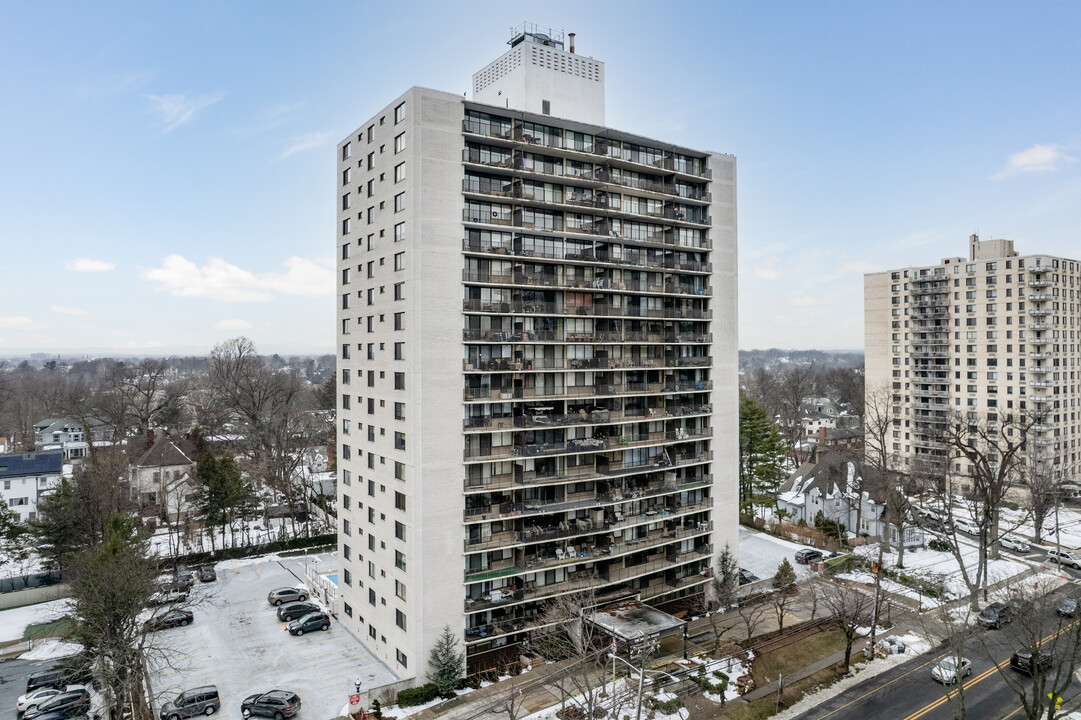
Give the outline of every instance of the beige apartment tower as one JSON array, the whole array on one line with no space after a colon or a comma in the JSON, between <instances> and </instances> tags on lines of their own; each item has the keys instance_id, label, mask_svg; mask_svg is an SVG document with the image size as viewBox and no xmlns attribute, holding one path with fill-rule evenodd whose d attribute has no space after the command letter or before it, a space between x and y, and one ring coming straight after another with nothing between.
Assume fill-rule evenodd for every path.
<instances>
[{"instance_id":1,"label":"beige apartment tower","mask_svg":"<svg viewBox=\"0 0 1081 720\"><path fill-rule=\"evenodd\" d=\"M339 576L339 620L403 679L425 677L430 649L445 625L459 637L471 672L516 656L548 600L589 585L600 604L631 597L659 606L703 591L720 548L737 545L736 162L733 156L698 151L604 127L604 64L566 49L562 38L523 27L506 54L474 76L474 100L414 86L343 139L337 149Z\"/></svg>"},{"instance_id":2,"label":"beige apartment tower","mask_svg":"<svg viewBox=\"0 0 1081 720\"><path fill-rule=\"evenodd\" d=\"M1011 240L981 240L972 234L967 257L946 258L937 264L865 275L865 340L867 392L887 386L892 392L893 456L898 468L940 452L940 435L946 424L960 417L992 423L1004 415L1039 413L1041 418L1026 446L1026 462L1043 464L1059 481L1077 481L1079 402L1081 395L1079 336L1081 329L1081 262L1044 255L1018 255Z\"/></svg>"}]
</instances>

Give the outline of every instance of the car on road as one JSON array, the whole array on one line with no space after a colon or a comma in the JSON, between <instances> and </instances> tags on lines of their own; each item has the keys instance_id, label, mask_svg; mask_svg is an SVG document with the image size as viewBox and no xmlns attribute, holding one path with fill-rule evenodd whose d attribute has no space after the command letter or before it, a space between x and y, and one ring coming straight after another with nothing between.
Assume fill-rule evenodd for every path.
<instances>
[{"instance_id":1,"label":"car on road","mask_svg":"<svg viewBox=\"0 0 1081 720\"><path fill-rule=\"evenodd\" d=\"M1037 670L1045 671L1051 667L1052 663L1052 658L1048 653L1041 651L1037 651L1035 655L1030 651L1025 649L1014 651L1010 661L1010 667L1015 670L1032 676Z\"/></svg>"},{"instance_id":2,"label":"car on road","mask_svg":"<svg viewBox=\"0 0 1081 720\"><path fill-rule=\"evenodd\" d=\"M24 713L23 718L27 720L47 714L62 712L68 717L90 709L90 695L87 689L80 688L76 690L61 692L45 700L32 708L28 708Z\"/></svg>"},{"instance_id":3,"label":"car on road","mask_svg":"<svg viewBox=\"0 0 1081 720\"><path fill-rule=\"evenodd\" d=\"M34 707L64 690L54 687L42 687L36 689L21 696L17 700L17 713L21 714L27 710ZM69 686L69 688L74 688L77 686Z\"/></svg>"},{"instance_id":4,"label":"car on road","mask_svg":"<svg viewBox=\"0 0 1081 720\"><path fill-rule=\"evenodd\" d=\"M933 666L931 673L933 678L937 681L944 684L956 684L960 679L969 675L972 673L971 661L967 658L961 657L945 657Z\"/></svg>"},{"instance_id":5,"label":"car on road","mask_svg":"<svg viewBox=\"0 0 1081 720\"><path fill-rule=\"evenodd\" d=\"M320 611L320 607L314 603L310 602L295 602L279 606L276 612L278 620L287 622L299 619L310 613Z\"/></svg>"},{"instance_id":6,"label":"car on road","mask_svg":"<svg viewBox=\"0 0 1081 720\"><path fill-rule=\"evenodd\" d=\"M795 559L797 563L804 564L809 564L823 559L824 555L821 551L811 548L805 548L795 552Z\"/></svg>"},{"instance_id":7,"label":"car on road","mask_svg":"<svg viewBox=\"0 0 1081 720\"><path fill-rule=\"evenodd\" d=\"M979 622L989 629L996 629L1010 622L1012 618L1012 612L1010 606L1001 602L997 602L984 607L978 615Z\"/></svg>"},{"instance_id":8,"label":"car on road","mask_svg":"<svg viewBox=\"0 0 1081 720\"><path fill-rule=\"evenodd\" d=\"M213 566L201 566L198 572L200 581L205 583L216 581L216 572Z\"/></svg>"},{"instance_id":9,"label":"car on road","mask_svg":"<svg viewBox=\"0 0 1081 720\"><path fill-rule=\"evenodd\" d=\"M265 693L251 695L243 700L241 706L241 715L246 718L256 715L282 720L295 716L301 707L301 699L296 693L280 690L272 690Z\"/></svg>"},{"instance_id":10,"label":"car on road","mask_svg":"<svg viewBox=\"0 0 1081 720\"><path fill-rule=\"evenodd\" d=\"M758 581L760 578L744 568L739 568L739 585L743 585Z\"/></svg>"},{"instance_id":11,"label":"car on road","mask_svg":"<svg viewBox=\"0 0 1081 720\"><path fill-rule=\"evenodd\" d=\"M292 635L301 636L306 632L310 632L316 630L328 630L330 626L330 618L327 613L320 611L310 613L299 619L289 623L286 628Z\"/></svg>"},{"instance_id":12,"label":"car on road","mask_svg":"<svg viewBox=\"0 0 1081 720\"><path fill-rule=\"evenodd\" d=\"M209 685L186 690L178 694L174 700L166 702L160 709L160 720L180 720L202 714L209 715L216 713L220 708L220 699L217 687L213 685Z\"/></svg>"},{"instance_id":13,"label":"car on road","mask_svg":"<svg viewBox=\"0 0 1081 720\"><path fill-rule=\"evenodd\" d=\"M185 627L193 621L194 617L193 612L182 609L172 609L159 616L153 617L144 622L144 630L148 632L176 627Z\"/></svg>"},{"instance_id":14,"label":"car on road","mask_svg":"<svg viewBox=\"0 0 1081 720\"><path fill-rule=\"evenodd\" d=\"M956 528L966 533L975 535L980 533L979 526L973 520L961 517L963 518L955 518L953 523Z\"/></svg>"},{"instance_id":15,"label":"car on road","mask_svg":"<svg viewBox=\"0 0 1081 720\"><path fill-rule=\"evenodd\" d=\"M1056 613L1061 616L1065 617L1072 618L1076 615L1078 608L1078 601L1074 598L1067 597L1062 599L1056 607Z\"/></svg>"},{"instance_id":16,"label":"car on road","mask_svg":"<svg viewBox=\"0 0 1081 720\"><path fill-rule=\"evenodd\" d=\"M1003 535L999 540L999 545L1003 548L1014 551L1014 552L1025 553L1029 552L1030 548L1029 544L1020 538L1012 535Z\"/></svg>"},{"instance_id":17,"label":"car on road","mask_svg":"<svg viewBox=\"0 0 1081 720\"><path fill-rule=\"evenodd\" d=\"M308 596L308 592L304 589L293 587L281 587L273 590L268 594L267 599L270 604L279 606L286 602L303 601L307 600Z\"/></svg>"},{"instance_id":18,"label":"car on road","mask_svg":"<svg viewBox=\"0 0 1081 720\"><path fill-rule=\"evenodd\" d=\"M1049 562L1056 563L1081 570L1081 557L1073 552L1066 550L1060 550L1056 548L1051 548L1048 552L1048 558Z\"/></svg>"}]
</instances>

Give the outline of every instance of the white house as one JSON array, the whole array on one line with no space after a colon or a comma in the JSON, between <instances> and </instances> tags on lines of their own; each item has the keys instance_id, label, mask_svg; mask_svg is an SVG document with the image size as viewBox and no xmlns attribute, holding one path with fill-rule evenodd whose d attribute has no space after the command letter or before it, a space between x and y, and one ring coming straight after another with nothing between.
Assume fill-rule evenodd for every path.
<instances>
[{"instance_id":1,"label":"white house","mask_svg":"<svg viewBox=\"0 0 1081 720\"><path fill-rule=\"evenodd\" d=\"M187 500L194 491L192 484L196 469L195 450L188 441L177 438L172 439L159 430L154 436L153 443L132 466L129 489L132 497L142 510L165 511L170 520L177 520L180 514L190 511Z\"/></svg>"},{"instance_id":2,"label":"white house","mask_svg":"<svg viewBox=\"0 0 1081 720\"><path fill-rule=\"evenodd\" d=\"M63 474L63 454L59 451L6 454L0 455L0 500L18 515L21 522L37 519L38 501L44 494L58 485Z\"/></svg>"}]
</instances>

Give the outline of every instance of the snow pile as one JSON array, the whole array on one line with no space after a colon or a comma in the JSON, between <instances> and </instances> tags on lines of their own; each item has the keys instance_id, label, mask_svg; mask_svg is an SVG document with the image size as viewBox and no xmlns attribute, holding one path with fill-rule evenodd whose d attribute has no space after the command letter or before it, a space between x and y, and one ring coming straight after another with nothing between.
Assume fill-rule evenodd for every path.
<instances>
[{"instance_id":1,"label":"snow pile","mask_svg":"<svg viewBox=\"0 0 1081 720\"><path fill-rule=\"evenodd\" d=\"M49 638L35 643L33 649L19 656L19 659L26 660L45 660L66 657L76 654L82 650L82 646L78 644L70 643L59 640L53 638Z\"/></svg>"}]
</instances>

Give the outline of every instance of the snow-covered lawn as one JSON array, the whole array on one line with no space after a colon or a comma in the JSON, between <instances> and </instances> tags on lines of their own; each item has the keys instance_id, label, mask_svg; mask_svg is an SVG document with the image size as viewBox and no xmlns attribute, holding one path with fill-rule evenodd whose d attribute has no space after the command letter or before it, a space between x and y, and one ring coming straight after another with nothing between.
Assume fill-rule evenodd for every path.
<instances>
[{"instance_id":1,"label":"snow-covered lawn","mask_svg":"<svg viewBox=\"0 0 1081 720\"><path fill-rule=\"evenodd\" d=\"M44 640L36 642L32 650L19 656L19 659L26 660L41 660L54 659L71 656L76 654L82 650L82 646L78 644L70 643L53 638L49 638Z\"/></svg>"},{"instance_id":2,"label":"snow-covered lawn","mask_svg":"<svg viewBox=\"0 0 1081 720\"><path fill-rule=\"evenodd\" d=\"M0 611L0 642L15 640L22 638L25 630L29 625L45 623L60 619L67 613L71 602L68 598L54 601Z\"/></svg>"},{"instance_id":3,"label":"snow-covered lawn","mask_svg":"<svg viewBox=\"0 0 1081 720\"><path fill-rule=\"evenodd\" d=\"M957 561L952 553L927 549L908 549L904 556L905 570L897 570L911 577L941 583L947 590L947 597L938 599L929 598L915 589L884 577L881 586L887 591L915 599L922 599L923 607L937 607L942 603L969 594ZM988 565L988 584L993 585L1015 577L1027 571L1031 566L1023 561L1004 556L998 560L989 560ZM970 577L974 577L978 558L978 548L962 540L961 555ZM873 584L874 578L869 571L862 570L840 575L860 583ZM877 544L855 548L855 552L869 558L877 558L879 550ZM883 563L886 568L896 568L897 555L894 551L883 554Z\"/></svg>"},{"instance_id":4,"label":"snow-covered lawn","mask_svg":"<svg viewBox=\"0 0 1081 720\"><path fill-rule=\"evenodd\" d=\"M1071 506L1064 506L1058 511L1059 527L1058 539L1064 547L1074 549L1081 548L1081 511ZM1015 511L1003 507L1000 511L1000 524L1003 529L1017 528L1012 533L1030 540L1035 536L1035 527L1031 518L1027 517L1028 513L1023 508ZM1055 516L1053 512L1045 519L1041 543L1049 546L1054 544L1056 538L1055 529Z\"/></svg>"}]
</instances>

